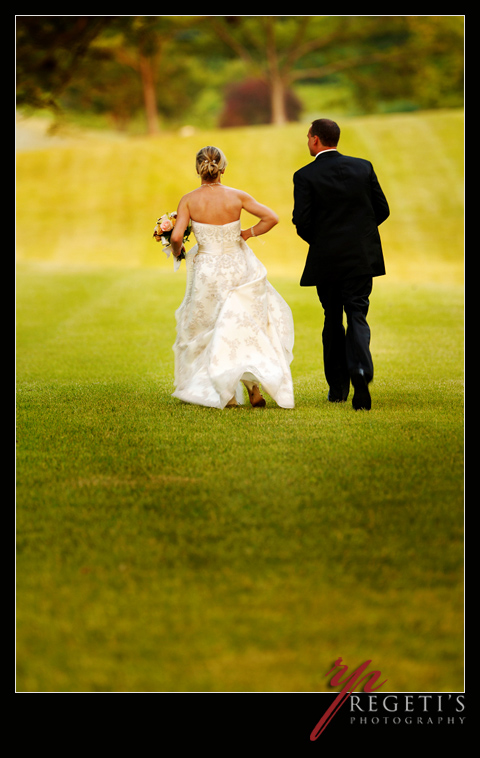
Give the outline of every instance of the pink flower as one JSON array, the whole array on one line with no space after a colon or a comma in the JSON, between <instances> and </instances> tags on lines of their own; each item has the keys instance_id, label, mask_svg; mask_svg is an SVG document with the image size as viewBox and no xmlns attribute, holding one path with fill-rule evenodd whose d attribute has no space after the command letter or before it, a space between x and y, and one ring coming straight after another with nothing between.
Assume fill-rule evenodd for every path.
<instances>
[{"instance_id":1,"label":"pink flower","mask_svg":"<svg viewBox=\"0 0 480 758\"><path fill-rule=\"evenodd\" d=\"M167 217L166 218L162 218L161 225L160 223L160 228L162 232L168 232L172 230L174 225L172 221L172 220Z\"/></svg>"}]
</instances>

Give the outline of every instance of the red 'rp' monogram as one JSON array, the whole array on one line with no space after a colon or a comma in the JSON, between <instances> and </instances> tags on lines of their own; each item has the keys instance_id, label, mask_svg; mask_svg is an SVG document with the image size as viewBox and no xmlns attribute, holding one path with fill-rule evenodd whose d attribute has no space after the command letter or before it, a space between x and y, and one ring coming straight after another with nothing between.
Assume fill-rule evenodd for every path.
<instances>
[{"instance_id":1,"label":"red 'rp' monogram","mask_svg":"<svg viewBox=\"0 0 480 758\"><path fill-rule=\"evenodd\" d=\"M370 678L364 686L364 691L371 692L378 690L388 680L385 680L376 687L372 687L382 673L379 671L372 671L362 677L361 676L372 660L367 660L352 673L351 676L343 680L340 679L341 675L348 670L348 666L344 664L340 666L342 658L338 658L335 662L333 668L325 675L328 676L339 665L340 669L332 678L330 684L334 687L338 685L344 685L342 689L315 727L310 736L310 741L315 741L319 736L350 695L364 679Z\"/></svg>"}]
</instances>

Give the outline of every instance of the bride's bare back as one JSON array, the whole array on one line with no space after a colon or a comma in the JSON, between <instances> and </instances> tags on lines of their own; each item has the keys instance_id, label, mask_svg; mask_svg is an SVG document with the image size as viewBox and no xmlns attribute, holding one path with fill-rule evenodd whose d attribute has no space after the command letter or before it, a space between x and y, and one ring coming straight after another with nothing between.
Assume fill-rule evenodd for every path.
<instances>
[{"instance_id":1,"label":"bride's bare back","mask_svg":"<svg viewBox=\"0 0 480 758\"><path fill-rule=\"evenodd\" d=\"M253 236L258 236L265 233L278 223L279 219L276 213L268 207L259 203L248 193L217 183L202 183L200 187L183 196L178 206L176 224L170 240L174 255L178 256L181 252L184 232L190 220L205 224L224 225L240 219L241 211L244 210L260 219L255 226L241 232L244 241Z\"/></svg>"},{"instance_id":2,"label":"bride's bare back","mask_svg":"<svg viewBox=\"0 0 480 758\"><path fill-rule=\"evenodd\" d=\"M239 219L243 205L243 196L246 194L217 182L203 184L195 190L189 193L183 198L188 208L191 219L202 223L217 225L227 224Z\"/></svg>"}]
</instances>

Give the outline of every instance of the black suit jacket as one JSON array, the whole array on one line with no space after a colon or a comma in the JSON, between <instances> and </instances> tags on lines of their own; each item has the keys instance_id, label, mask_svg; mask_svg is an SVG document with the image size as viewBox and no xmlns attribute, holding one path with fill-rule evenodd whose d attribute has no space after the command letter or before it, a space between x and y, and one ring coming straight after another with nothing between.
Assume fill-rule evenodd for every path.
<instances>
[{"instance_id":1,"label":"black suit jacket","mask_svg":"<svg viewBox=\"0 0 480 758\"><path fill-rule=\"evenodd\" d=\"M327 280L362 275L379 276L385 274L385 265L378 227L389 215L389 207L370 162L363 159L345 156L336 151L323 153L294 174L294 201L293 222L300 237L310 245L305 266L300 282L301 286L314 286Z\"/></svg>"}]
</instances>

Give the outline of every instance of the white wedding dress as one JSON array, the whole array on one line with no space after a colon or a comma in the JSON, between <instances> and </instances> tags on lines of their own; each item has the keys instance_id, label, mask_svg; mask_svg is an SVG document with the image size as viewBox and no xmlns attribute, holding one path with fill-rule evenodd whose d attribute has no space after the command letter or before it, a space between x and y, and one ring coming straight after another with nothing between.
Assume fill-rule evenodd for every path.
<instances>
[{"instance_id":1,"label":"white wedding dress","mask_svg":"<svg viewBox=\"0 0 480 758\"><path fill-rule=\"evenodd\" d=\"M294 398L290 364L293 358L294 330L291 310L285 301L267 280L267 271L240 235L241 225L240 220L222 225L213 225L192 221L192 227L197 243L186 255L187 279L184 299L176 312L177 336L173 347L175 358L175 389L173 396L185 402L222 409L234 396L239 404L244 402L244 390L240 380L255 381L283 408L294 408Z\"/></svg>"}]
</instances>

